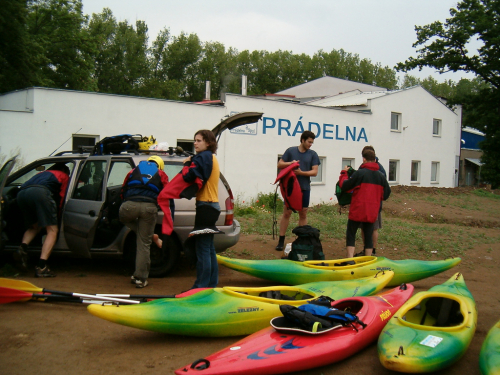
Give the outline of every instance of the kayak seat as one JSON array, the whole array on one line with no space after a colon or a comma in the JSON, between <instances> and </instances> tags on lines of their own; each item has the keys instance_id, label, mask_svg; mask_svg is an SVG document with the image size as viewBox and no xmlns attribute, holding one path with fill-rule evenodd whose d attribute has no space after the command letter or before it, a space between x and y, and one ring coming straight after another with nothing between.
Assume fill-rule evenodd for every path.
<instances>
[{"instance_id":1,"label":"kayak seat","mask_svg":"<svg viewBox=\"0 0 500 375\"><path fill-rule=\"evenodd\" d=\"M297 294L297 293L293 296L288 295L280 292L280 291L271 290L269 291L262 292L259 294L259 298L260 297L279 300L296 300L309 299L314 297L311 295L300 293L302 294Z\"/></svg>"},{"instance_id":2,"label":"kayak seat","mask_svg":"<svg viewBox=\"0 0 500 375\"><path fill-rule=\"evenodd\" d=\"M347 262L334 263L334 266L343 266L354 265L356 264L355 261L345 261Z\"/></svg>"},{"instance_id":3,"label":"kayak seat","mask_svg":"<svg viewBox=\"0 0 500 375\"><path fill-rule=\"evenodd\" d=\"M456 301L452 299L440 297L432 297L427 300L426 305L426 312L437 321L433 325L436 327L447 327L459 325L463 322L463 317L460 310L460 304Z\"/></svg>"}]
</instances>

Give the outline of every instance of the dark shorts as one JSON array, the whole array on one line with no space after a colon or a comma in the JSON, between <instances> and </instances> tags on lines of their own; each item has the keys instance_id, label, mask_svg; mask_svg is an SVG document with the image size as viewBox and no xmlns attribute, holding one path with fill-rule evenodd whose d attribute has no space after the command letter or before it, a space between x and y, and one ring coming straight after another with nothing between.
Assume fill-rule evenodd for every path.
<instances>
[{"instance_id":1,"label":"dark shorts","mask_svg":"<svg viewBox=\"0 0 500 375\"><path fill-rule=\"evenodd\" d=\"M302 190L303 197L302 198L302 206L303 208L307 208L309 206L310 200L310 190Z\"/></svg>"},{"instance_id":2,"label":"dark shorts","mask_svg":"<svg viewBox=\"0 0 500 375\"><path fill-rule=\"evenodd\" d=\"M364 235L365 240L364 245L365 248L373 248L373 238L372 240L373 233L374 223L360 222L354 221L349 219L347 224L346 237L346 246L355 246L355 241L357 229L361 227L363 229Z\"/></svg>"},{"instance_id":3,"label":"dark shorts","mask_svg":"<svg viewBox=\"0 0 500 375\"><path fill-rule=\"evenodd\" d=\"M17 202L23 214L25 225L30 227L37 222L39 227L44 227L58 224L57 211L57 206L50 191L46 188L39 186L33 186L20 191L17 196Z\"/></svg>"}]
</instances>

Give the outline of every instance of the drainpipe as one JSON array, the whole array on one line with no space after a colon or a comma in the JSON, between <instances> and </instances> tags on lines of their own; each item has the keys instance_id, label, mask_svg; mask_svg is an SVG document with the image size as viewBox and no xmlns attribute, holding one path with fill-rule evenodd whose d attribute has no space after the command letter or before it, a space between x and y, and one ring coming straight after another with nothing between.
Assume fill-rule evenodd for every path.
<instances>
[{"instance_id":1,"label":"drainpipe","mask_svg":"<svg viewBox=\"0 0 500 375\"><path fill-rule=\"evenodd\" d=\"M206 85L205 98L204 100L210 100L211 83L211 81L206 81Z\"/></svg>"},{"instance_id":2,"label":"drainpipe","mask_svg":"<svg viewBox=\"0 0 500 375\"><path fill-rule=\"evenodd\" d=\"M246 75L242 75L242 94L243 96L247 96L247 77Z\"/></svg>"}]
</instances>

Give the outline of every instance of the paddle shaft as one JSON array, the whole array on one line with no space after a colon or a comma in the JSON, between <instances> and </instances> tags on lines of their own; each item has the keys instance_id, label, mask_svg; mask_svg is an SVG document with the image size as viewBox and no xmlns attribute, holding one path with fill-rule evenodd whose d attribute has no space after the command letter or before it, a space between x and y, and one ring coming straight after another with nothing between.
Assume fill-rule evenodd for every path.
<instances>
[{"instance_id":1,"label":"paddle shaft","mask_svg":"<svg viewBox=\"0 0 500 375\"><path fill-rule=\"evenodd\" d=\"M78 293L63 292L50 290L44 288L43 291L45 293L55 294L64 296L84 298L100 300L105 301L116 302L128 304L136 304L140 303L140 301L128 299L115 298L99 295L86 294Z\"/></svg>"}]
</instances>

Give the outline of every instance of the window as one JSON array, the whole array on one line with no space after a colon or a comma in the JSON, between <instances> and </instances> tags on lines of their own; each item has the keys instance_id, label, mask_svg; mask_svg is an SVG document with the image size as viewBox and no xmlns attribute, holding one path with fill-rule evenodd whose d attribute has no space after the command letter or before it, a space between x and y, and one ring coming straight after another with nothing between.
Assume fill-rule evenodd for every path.
<instances>
[{"instance_id":1,"label":"window","mask_svg":"<svg viewBox=\"0 0 500 375\"><path fill-rule=\"evenodd\" d=\"M399 160L389 160L389 180L387 180L391 183L398 183L399 175Z\"/></svg>"},{"instance_id":2,"label":"window","mask_svg":"<svg viewBox=\"0 0 500 375\"><path fill-rule=\"evenodd\" d=\"M441 123L442 123L440 119L433 119L433 136L441 136Z\"/></svg>"},{"instance_id":3,"label":"window","mask_svg":"<svg viewBox=\"0 0 500 375\"><path fill-rule=\"evenodd\" d=\"M81 147L88 146L86 147L95 146L96 142L99 138L99 136L95 135L84 135L78 134L80 135L73 135L72 140L72 150L78 150L80 146Z\"/></svg>"},{"instance_id":4,"label":"window","mask_svg":"<svg viewBox=\"0 0 500 375\"><path fill-rule=\"evenodd\" d=\"M391 131L398 131L398 133L401 129L401 113L399 113L391 112Z\"/></svg>"},{"instance_id":5,"label":"window","mask_svg":"<svg viewBox=\"0 0 500 375\"><path fill-rule=\"evenodd\" d=\"M342 169L347 165L353 168L355 167L355 159L353 158L343 158L342 161L342 166L341 164Z\"/></svg>"},{"instance_id":6,"label":"window","mask_svg":"<svg viewBox=\"0 0 500 375\"><path fill-rule=\"evenodd\" d=\"M194 141L192 140L177 140L177 145L178 147L182 147L183 150L186 151L194 153Z\"/></svg>"},{"instance_id":7,"label":"window","mask_svg":"<svg viewBox=\"0 0 500 375\"><path fill-rule=\"evenodd\" d=\"M411 182L417 183L420 182L420 161L412 161L411 166Z\"/></svg>"},{"instance_id":8,"label":"window","mask_svg":"<svg viewBox=\"0 0 500 375\"><path fill-rule=\"evenodd\" d=\"M36 165L36 167L28 171L18 178L10 183L9 186L20 186L27 181L32 177L37 174L43 171L45 171L51 168L55 163L53 162L44 162L46 163ZM74 168L74 163L71 161L61 161L61 163L65 163L66 165L69 169L71 174Z\"/></svg>"},{"instance_id":9,"label":"window","mask_svg":"<svg viewBox=\"0 0 500 375\"><path fill-rule=\"evenodd\" d=\"M439 167L440 163L438 162L432 162L431 165L431 183L438 183L439 181Z\"/></svg>"},{"instance_id":10,"label":"window","mask_svg":"<svg viewBox=\"0 0 500 375\"><path fill-rule=\"evenodd\" d=\"M108 177L107 183L107 187L118 186L122 185L127 174L132 170L132 166L127 162L117 161L112 161L111 168Z\"/></svg>"},{"instance_id":11,"label":"window","mask_svg":"<svg viewBox=\"0 0 500 375\"><path fill-rule=\"evenodd\" d=\"M324 183L324 179L323 181L324 175L323 170L325 165L326 159L325 157L319 157L320 161L320 165L318 167L318 173L315 177L311 177L311 183L317 183L315 184Z\"/></svg>"},{"instance_id":12,"label":"window","mask_svg":"<svg viewBox=\"0 0 500 375\"><path fill-rule=\"evenodd\" d=\"M78 178L78 182L71 198L93 201L102 201L103 197L102 193L104 176L107 166L107 162L104 160L92 160L86 162Z\"/></svg>"}]
</instances>

